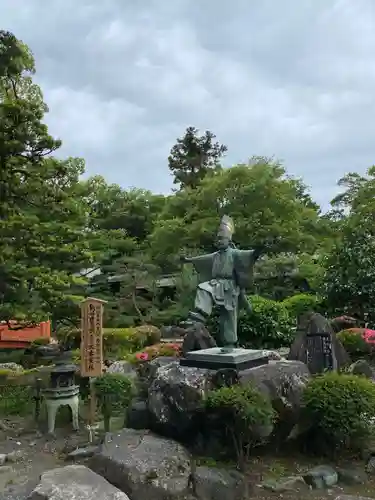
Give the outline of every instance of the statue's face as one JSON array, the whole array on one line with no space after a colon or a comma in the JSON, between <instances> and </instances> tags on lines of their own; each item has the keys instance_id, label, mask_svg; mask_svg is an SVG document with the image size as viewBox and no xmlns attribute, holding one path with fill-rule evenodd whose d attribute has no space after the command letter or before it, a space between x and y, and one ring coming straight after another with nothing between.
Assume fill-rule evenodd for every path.
<instances>
[{"instance_id":1,"label":"statue's face","mask_svg":"<svg viewBox=\"0 0 375 500\"><path fill-rule=\"evenodd\" d=\"M223 235L219 234L217 237L217 245L218 249L223 250L227 249L228 248L230 243L230 239L227 237Z\"/></svg>"}]
</instances>

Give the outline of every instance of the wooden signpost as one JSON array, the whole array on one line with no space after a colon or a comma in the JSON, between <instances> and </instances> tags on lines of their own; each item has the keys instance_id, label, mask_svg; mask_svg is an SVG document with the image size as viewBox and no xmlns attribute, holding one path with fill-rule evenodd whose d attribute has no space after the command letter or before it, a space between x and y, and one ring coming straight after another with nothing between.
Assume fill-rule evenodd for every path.
<instances>
[{"instance_id":1,"label":"wooden signpost","mask_svg":"<svg viewBox=\"0 0 375 500\"><path fill-rule=\"evenodd\" d=\"M103 369L103 304L107 302L99 299L89 297L81 303L81 318L82 322L81 331L81 377L96 377L102 375Z\"/></svg>"},{"instance_id":2,"label":"wooden signpost","mask_svg":"<svg viewBox=\"0 0 375 500\"><path fill-rule=\"evenodd\" d=\"M97 298L87 297L81 304L81 364L80 371L82 377L89 377L90 381L90 391L89 428L91 428L95 421L96 403L95 392L93 382L93 378L101 376L103 372L103 307L106 301Z\"/></svg>"}]
</instances>

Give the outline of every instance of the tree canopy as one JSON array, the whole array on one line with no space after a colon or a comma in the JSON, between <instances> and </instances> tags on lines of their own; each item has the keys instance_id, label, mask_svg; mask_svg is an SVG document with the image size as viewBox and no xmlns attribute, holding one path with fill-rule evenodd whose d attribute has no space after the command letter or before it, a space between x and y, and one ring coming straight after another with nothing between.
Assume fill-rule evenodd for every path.
<instances>
[{"instance_id":1,"label":"tree canopy","mask_svg":"<svg viewBox=\"0 0 375 500\"><path fill-rule=\"evenodd\" d=\"M168 160L169 168L174 177L174 183L179 185L181 189L188 187L193 189L197 187L202 179L210 172L215 172L220 169L220 160L227 151L227 146L215 141L216 137L211 131L206 131L203 136L199 136L199 131L194 127L187 128L183 137L177 139L176 143L172 148Z\"/></svg>"}]
</instances>

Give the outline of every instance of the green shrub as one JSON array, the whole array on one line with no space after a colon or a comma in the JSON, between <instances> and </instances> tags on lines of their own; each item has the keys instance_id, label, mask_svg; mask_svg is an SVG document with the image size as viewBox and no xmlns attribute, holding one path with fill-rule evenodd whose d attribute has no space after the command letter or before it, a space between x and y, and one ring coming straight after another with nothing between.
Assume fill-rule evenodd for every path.
<instances>
[{"instance_id":1,"label":"green shrub","mask_svg":"<svg viewBox=\"0 0 375 500\"><path fill-rule=\"evenodd\" d=\"M120 328L116 329L112 328L105 328L103 331L103 343L104 357L110 359L122 359L127 353L135 351L142 348L147 338L146 334L138 334L134 328Z\"/></svg>"},{"instance_id":2,"label":"green shrub","mask_svg":"<svg viewBox=\"0 0 375 500\"><path fill-rule=\"evenodd\" d=\"M41 346L48 345L50 340L49 338L41 337L33 340L30 347L33 348Z\"/></svg>"},{"instance_id":3,"label":"green shrub","mask_svg":"<svg viewBox=\"0 0 375 500\"><path fill-rule=\"evenodd\" d=\"M17 385L5 385L0 387L0 416L4 417L13 415L22 416L30 415L33 411L35 403L34 398L34 390L31 386Z\"/></svg>"},{"instance_id":4,"label":"green shrub","mask_svg":"<svg viewBox=\"0 0 375 500\"><path fill-rule=\"evenodd\" d=\"M209 392L205 404L208 415L214 414L224 429L232 438L232 442L236 454L238 466L243 470L245 465L248 460L251 449L261 441L260 434L260 429L270 427L273 425L275 414L270 400L266 397L256 388L249 384L245 385L236 385L229 387L225 387Z\"/></svg>"},{"instance_id":5,"label":"green shrub","mask_svg":"<svg viewBox=\"0 0 375 500\"><path fill-rule=\"evenodd\" d=\"M124 414L124 409L128 406L134 394L134 386L132 380L128 377L122 374L114 373L105 373L100 377L96 378L94 383L97 400L103 414L111 414L118 411Z\"/></svg>"},{"instance_id":6,"label":"green shrub","mask_svg":"<svg viewBox=\"0 0 375 500\"><path fill-rule=\"evenodd\" d=\"M297 294L287 298L282 301L282 304L288 312L290 316L294 319L298 318L301 314L305 313L311 309L315 311L319 306L319 300L317 296L309 294Z\"/></svg>"},{"instance_id":7,"label":"green shrub","mask_svg":"<svg viewBox=\"0 0 375 500\"><path fill-rule=\"evenodd\" d=\"M341 449L359 450L365 440L369 438L372 431L371 421L375 418L375 384L370 380L356 375L340 374L333 371L310 379L303 393L304 415L310 425L309 442L321 451L331 452Z\"/></svg>"},{"instance_id":8,"label":"green shrub","mask_svg":"<svg viewBox=\"0 0 375 500\"><path fill-rule=\"evenodd\" d=\"M161 338L161 332L159 328L153 325L141 325L134 328L136 337L140 336L143 340L143 346L150 346L159 343Z\"/></svg>"},{"instance_id":9,"label":"green shrub","mask_svg":"<svg viewBox=\"0 0 375 500\"><path fill-rule=\"evenodd\" d=\"M22 349L18 349L16 350L4 350L0 351L0 362L1 364L5 363L9 363L11 362L22 365L22 363L24 355L24 350Z\"/></svg>"},{"instance_id":10,"label":"green shrub","mask_svg":"<svg viewBox=\"0 0 375 500\"><path fill-rule=\"evenodd\" d=\"M69 349L76 349L80 348L81 336L81 331L79 328L69 327L60 327L56 332L56 337L60 344Z\"/></svg>"},{"instance_id":11,"label":"green shrub","mask_svg":"<svg viewBox=\"0 0 375 500\"><path fill-rule=\"evenodd\" d=\"M120 359L128 354L141 349L145 346L154 344L160 340L161 334L159 329L152 325L143 325L138 327L126 328L103 328L103 345L104 357L110 359ZM59 341L76 351L80 349L81 333L79 329L60 329L58 335Z\"/></svg>"},{"instance_id":12,"label":"green shrub","mask_svg":"<svg viewBox=\"0 0 375 500\"><path fill-rule=\"evenodd\" d=\"M72 362L76 364L80 364L81 360L81 350L79 349L76 349L72 350Z\"/></svg>"},{"instance_id":13,"label":"green shrub","mask_svg":"<svg viewBox=\"0 0 375 500\"><path fill-rule=\"evenodd\" d=\"M240 343L246 346L254 348L276 348L289 346L294 337L293 322L288 312L282 303L254 295L249 298L253 309L251 313L241 313L239 318L238 331L239 339Z\"/></svg>"},{"instance_id":14,"label":"green shrub","mask_svg":"<svg viewBox=\"0 0 375 500\"><path fill-rule=\"evenodd\" d=\"M362 336L361 332L349 329L347 330L343 330L337 334L337 337L341 342L343 346L349 355L354 356L368 355L371 351L371 345L366 342Z\"/></svg>"}]
</instances>

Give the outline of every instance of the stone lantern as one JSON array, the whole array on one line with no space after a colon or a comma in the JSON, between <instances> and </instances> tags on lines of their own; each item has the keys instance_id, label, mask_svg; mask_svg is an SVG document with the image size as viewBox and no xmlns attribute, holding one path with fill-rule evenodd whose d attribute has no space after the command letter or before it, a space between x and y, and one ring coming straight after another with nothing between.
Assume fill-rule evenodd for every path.
<instances>
[{"instance_id":1,"label":"stone lantern","mask_svg":"<svg viewBox=\"0 0 375 500\"><path fill-rule=\"evenodd\" d=\"M56 360L55 365L51 372L49 388L44 389L43 393L46 403L48 419L48 432L53 434L55 427L55 422L58 409L62 406L69 406L72 413L72 422L74 430L78 430L79 400L79 386L75 382L76 365L71 362L71 352L65 352Z\"/></svg>"}]
</instances>

